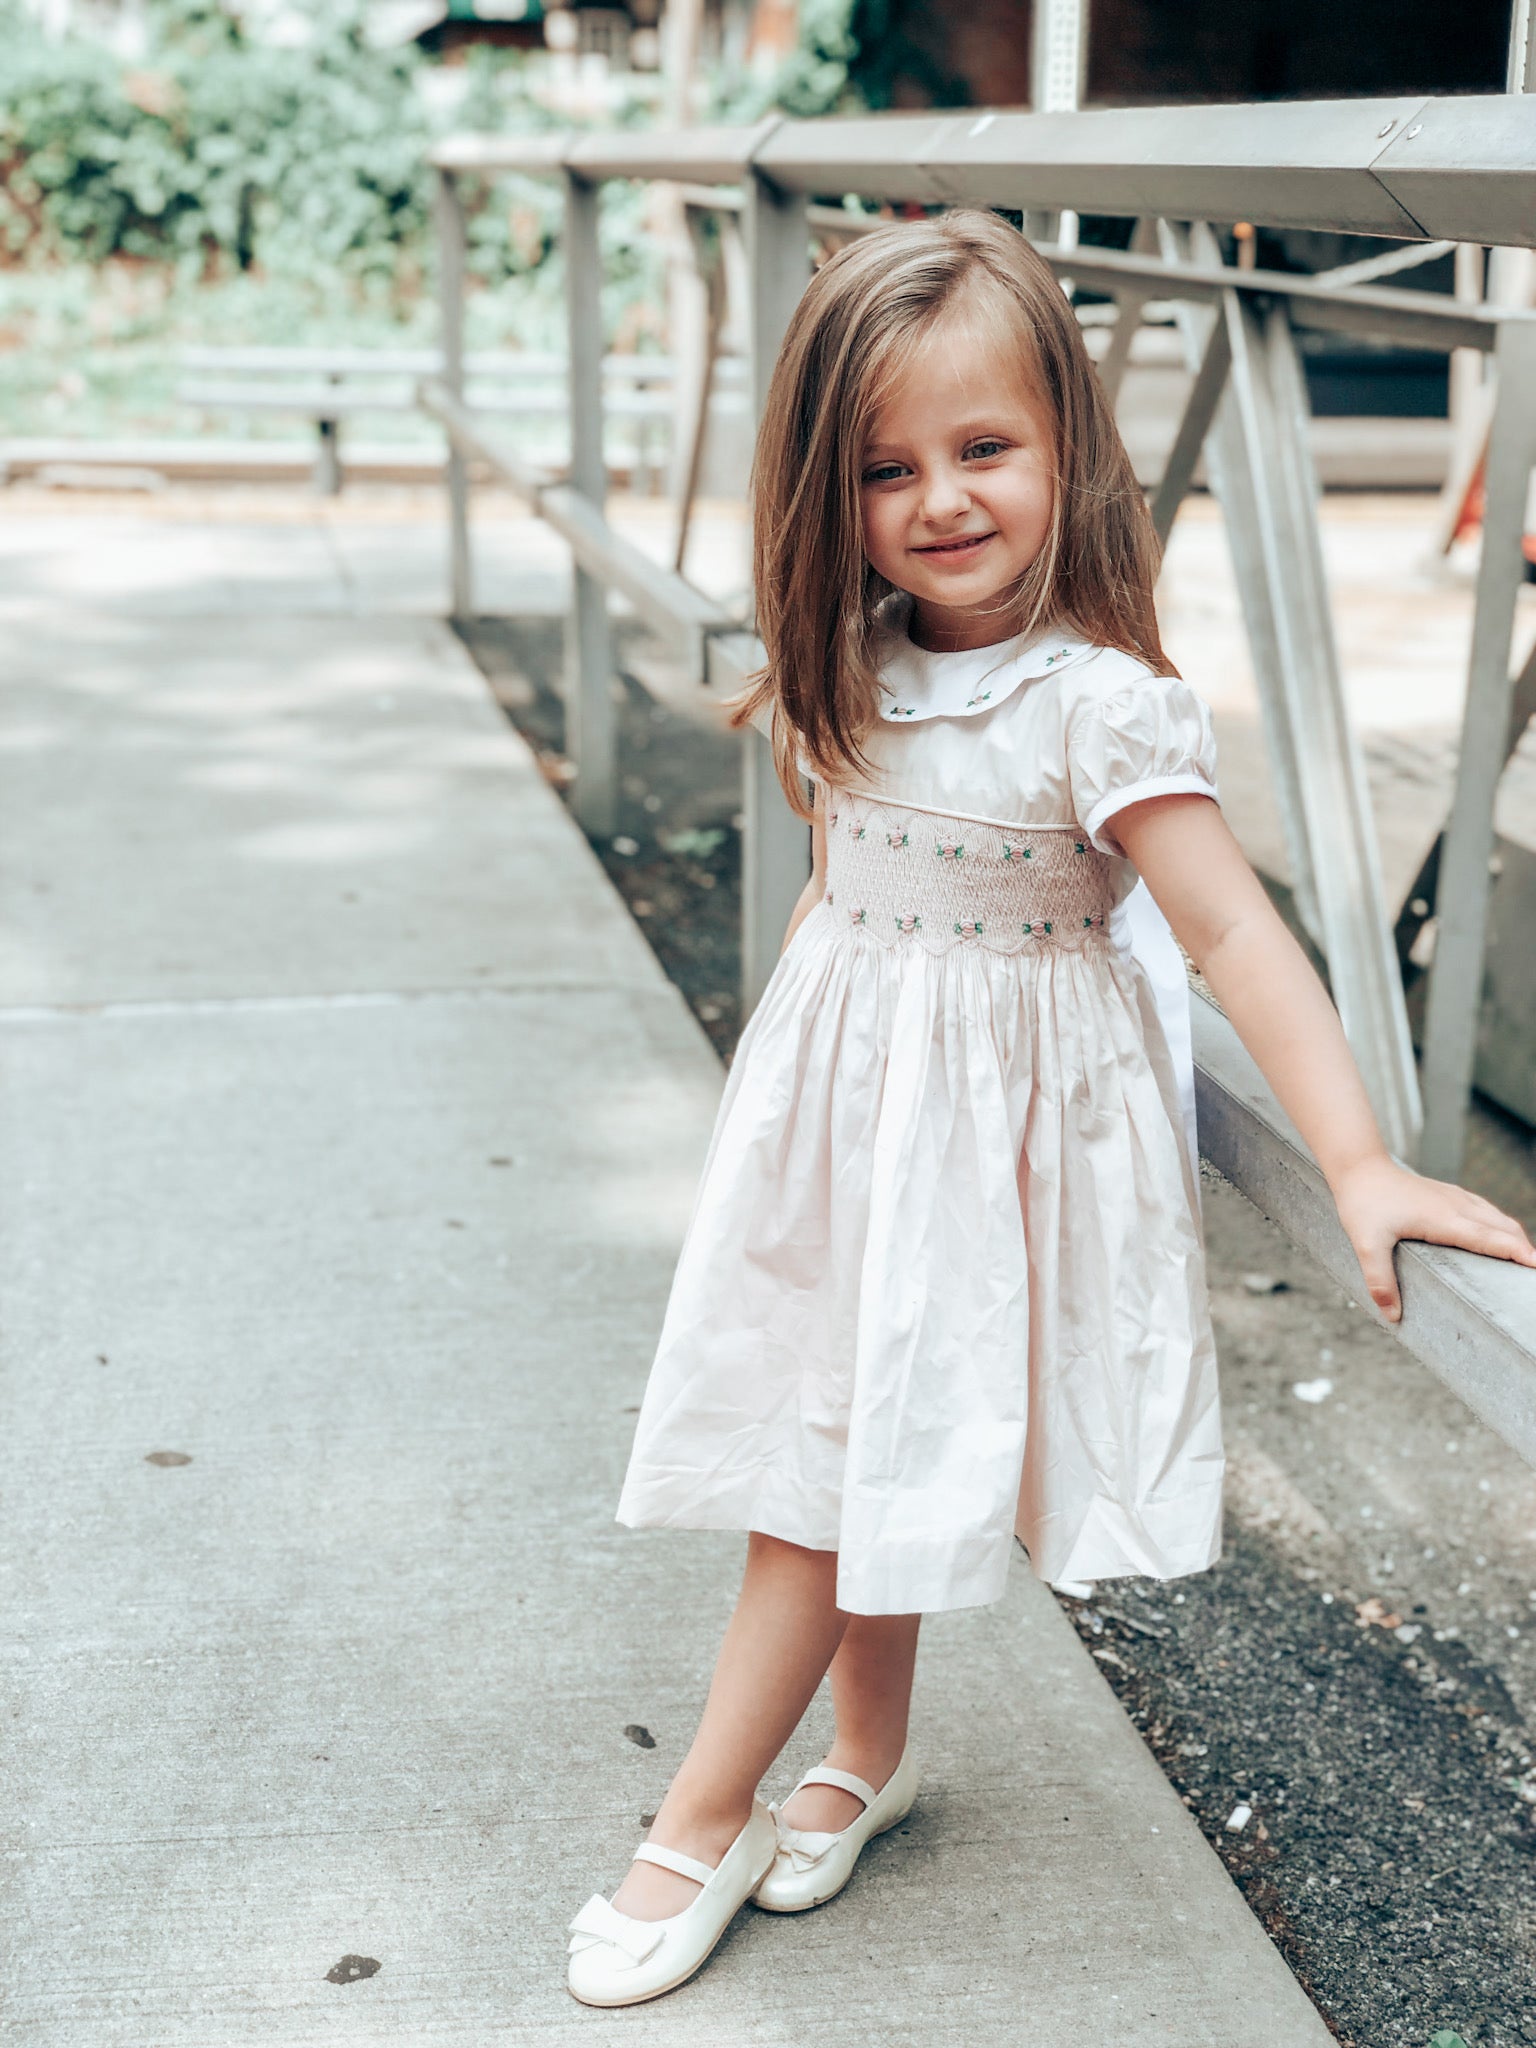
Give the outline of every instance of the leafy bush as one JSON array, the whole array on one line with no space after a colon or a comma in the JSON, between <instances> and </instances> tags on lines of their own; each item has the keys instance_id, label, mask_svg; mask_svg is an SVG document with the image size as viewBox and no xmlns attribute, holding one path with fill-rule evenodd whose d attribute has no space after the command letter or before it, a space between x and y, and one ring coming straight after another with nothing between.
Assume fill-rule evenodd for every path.
<instances>
[{"instance_id":1,"label":"leafy bush","mask_svg":"<svg viewBox=\"0 0 1536 2048\"><path fill-rule=\"evenodd\" d=\"M260 42L217 0L149 0L148 50L135 64L80 36L48 41L16 0L0 1L0 432L49 432L130 422L137 432L175 429L175 347L188 342L430 342L435 336L427 149L444 118L421 88L428 61L413 48L378 51L360 33L364 0L309 0L310 39L297 47ZM461 180L468 211L469 345L561 349L564 339L560 188L554 179ZM650 187L610 185L602 205L605 328L622 350L662 345L666 297ZM807 113L842 103L850 93L849 0L803 0L801 47L774 81L712 80L714 116L749 119L770 103ZM523 133L566 122L540 99L542 58L482 48L471 51L453 127ZM654 85L641 81L608 119L637 126L653 118ZM249 431L289 432L287 421L256 418Z\"/></svg>"},{"instance_id":2,"label":"leafy bush","mask_svg":"<svg viewBox=\"0 0 1536 2048\"><path fill-rule=\"evenodd\" d=\"M389 261L392 249L421 235L425 220L421 159L429 134L412 76L416 55L368 49L353 23L335 21L301 49L249 44L233 21L213 11L161 6L152 57L139 67L124 66L111 52L78 38L46 42L10 8L0 19L9 90L0 114L0 247L6 254L100 259L118 254L248 268L260 260L298 261L302 267L364 269Z\"/></svg>"}]
</instances>

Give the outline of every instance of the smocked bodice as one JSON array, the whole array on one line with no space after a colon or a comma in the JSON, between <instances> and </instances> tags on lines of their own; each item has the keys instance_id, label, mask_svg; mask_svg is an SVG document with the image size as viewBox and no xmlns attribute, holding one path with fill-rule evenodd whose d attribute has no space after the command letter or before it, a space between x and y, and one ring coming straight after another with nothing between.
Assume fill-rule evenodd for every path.
<instances>
[{"instance_id":1,"label":"smocked bodice","mask_svg":"<svg viewBox=\"0 0 1536 2048\"><path fill-rule=\"evenodd\" d=\"M1094 849L1079 827L1012 825L873 799L867 793L842 789L829 794L826 818L826 902L837 924L888 946L920 946L933 953L961 945L1012 954L1104 943L1117 894L1116 861Z\"/></svg>"}]
</instances>

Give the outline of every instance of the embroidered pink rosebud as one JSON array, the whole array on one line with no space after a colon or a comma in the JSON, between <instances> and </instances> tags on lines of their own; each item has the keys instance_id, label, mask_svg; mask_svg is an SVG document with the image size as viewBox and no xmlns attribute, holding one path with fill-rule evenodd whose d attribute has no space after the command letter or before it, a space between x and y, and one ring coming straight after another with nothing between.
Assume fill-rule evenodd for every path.
<instances>
[{"instance_id":1,"label":"embroidered pink rosebud","mask_svg":"<svg viewBox=\"0 0 1536 2048\"><path fill-rule=\"evenodd\" d=\"M1032 859L1032 846L1021 843L1004 841L1003 857L1006 862Z\"/></svg>"},{"instance_id":2,"label":"embroidered pink rosebud","mask_svg":"<svg viewBox=\"0 0 1536 2048\"><path fill-rule=\"evenodd\" d=\"M955 932L962 937L969 938L979 937L982 932L982 925L979 919L967 921L956 921L954 925Z\"/></svg>"},{"instance_id":3,"label":"embroidered pink rosebud","mask_svg":"<svg viewBox=\"0 0 1536 2048\"><path fill-rule=\"evenodd\" d=\"M861 907L849 910L850 923L857 926L867 923L867 910Z\"/></svg>"},{"instance_id":4,"label":"embroidered pink rosebud","mask_svg":"<svg viewBox=\"0 0 1536 2048\"><path fill-rule=\"evenodd\" d=\"M946 860L959 860L964 858L964 847L963 843L949 841L938 841L935 849L937 857Z\"/></svg>"},{"instance_id":5,"label":"embroidered pink rosebud","mask_svg":"<svg viewBox=\"0 0 1536 2048\"><path fill-rule=\"evenodd\" d=\"M908 844L908 833L904 830L899 832L889 832L887 836L889 846L895 850L905 849Z\"/></svg>"},{"instance_id":6,"label":"embroidered pink rosebud","mask_svg":"<svg viewBox=\"0 0 1536 2048\"><path fill-rule=\"evenodd\" d=\"M1050 937L1053 929L1051 921L1047 920L1025 921L1022 929L1027 935L1038 938Z\"/></svg>"},{"instance_id":7,"label":"embroidered pink rosebud","mask_svg":"<svg viewBox=\"0 0 1536 2048\"><path fill-rule=\"evenodd\" d=\"M967 701L966 708L973 708L991 699L993 693L990 689L979 693Z\"/></svg>"},{"instance_id":8,"label":"embroidered pink rosebud","mask_svg":"<svg viewBox=\"0 0 1536 2048\"><path fill-rule=\"evenodd\" d=\"M840 812L836 810L831 810L828 815L828 824L830 828L835 828L839 822Z\"/></svg>"},{"instance_id":9,"label":"embroidered pink rosebud","mask_svg":"<svg viewBox=\"0 0 1536 2048\"><path fill-rule=\"evenodd\" d=\"M1083 922L1084 928L1102 928L1104 921L1104 916L1102 912L1097 911L1084 917Z\"/></svg>"},{"instance_id":10,"label":"embroidered pink rosebud","mask_svg":"<svg viewBox=\"0 0 1536 2048\"><path fill-rule=\"evenodd\" d=\"M912 912L897 914L896 921L898 928L903 934L910 935L920 929L921 923L920 916Z\"/></svg>"},{"instance_id":11,"label":"embroidered pink rosebud","mask_svg":"<svg viewBox=\"0 0 1536 2048\"><path fill-rule=\"evenodd\" d=\"M853 828L851 836L856 841L862 841L866 835L866 827L862 822Z\"/></svg>"}]
</instances>

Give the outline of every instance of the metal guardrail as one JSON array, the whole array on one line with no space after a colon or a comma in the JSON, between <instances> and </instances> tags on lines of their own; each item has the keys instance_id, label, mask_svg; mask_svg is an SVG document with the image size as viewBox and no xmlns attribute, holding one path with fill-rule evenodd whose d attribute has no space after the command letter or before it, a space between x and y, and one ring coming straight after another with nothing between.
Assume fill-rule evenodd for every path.
<instances>
[{"instance_id":1,"label":"metal guardrail","mask_svg":"<svg viewBox=\"0 0 1536 2048\"><path fill-rule=\"evenodd\" d=\"M1530 1464L1536 1460L1536 1271L1427 1243L1403 1242L1395 1258L1404 1312L1393 1333L1492 1429ZM1225 1018L1207 998L1191 994L1198 1125L1202 1155L1358 1302L1364 1294L1356 1261L1321 1173Z\"/></svg>"},{"instance_id":2,"label":"metal guardrail","mask_svg":"<svg viewBox=\"0 0 1536 2048\"><path fill-rule=\"evenodd\" d=\"M597 192L607 177L662 177L690 187L689 202L739 214L749 256L751 381L757 411L784 328L810 274L810 237L860 233L861 216L812 201L815 193L1130 214L1139 224L1130 254L1040 244L1057 271L1116 298L1120 318L1099 374L1115 390L1141 310L1151 298L1175 304L1194 379L1152 512L1165 539L1203 451L1226 515L1303 917L1326 950L1339 1006L1394 1149L1411 1152L1417 1119L1416 1082L1361 764L1345 715L1318 531L1296 328L1322 327L1492 355L1498 379L1490 438L1485 529L1457 794L1445 838L1426 1064L1425 1164L1454 1172L1470 1082L1485 929L1494 786L1515 737L1509 660L1526 484L1536 457L1536 319L1380 284L1440 240L1536 246L1536 100L1506 97L1034 116L1003 114L760 124L756 128L529 139L459 137L436 152L444 372L419 394L448 430L453 609L472 610L466 455L483 458L571 541L576 570L566 708L579 816L594 833L613 830L616 771L607 590L621 589L711 688L733 688L761 659L761 647L712 601L618 536L603 517ZM508 170L564 177L573 462L564 485L523 465L463 400L464 177ZM1536 1274L1432 1247L1406 1244L1398 1252L1405 1313L1393 1332L1527 1459L1536 1463ZM1202 1151L1356 1297L1361 1281L1322 1179L1220 1012L1196 998L1194 1024ZM808 833L783 800L765 739L749 731L743 745L743 981L749 1007L774 967L787 919L809 871ZM1400 237L1417 247L1318 279L1224 266L1209 222L1236 219Z\"/></svg>"},{"instance_id":3,"label":"metal guardrail","mask_svg":"<svg viewBox=\"0 0 1536 2048\"><path fill-rule=\"evenodd\" d=\"M1467 305L1364 280L1315 278L1227 267L1206 222L1219 219L1376 233L1424 245L1463 238L1536 247L1536 99L1511 94L1040 115L986 113L538 137L457 137L436 151L445 373L421 397L450 427L455 611L471 605L465 450L496 462L496 445L463 400L463 177L557 173L564 181L572 492L587 504L553 498L541 480L529 500L579 540L570 674L578 811L591 830L613 829L614 781L605 587L644 592L646 616L681 640L705 681L711 636L736 628L679 578L638 563L602 518L596 204L605 178L667 178L741 216L752 276L752 384L759 407L783 328L808 278L810 233L857 233L861 215L812 202L820 195L1120 213L1140 221L1133 253L1044 247L1058 269L1117 298L1125 340L1152 297L1177 303L1195 384L1152 510L1165 536L1203 452L1227 518L1301 915L1327 957L1335 996L1389 1142L1439 1172L1457 1169L1475 1046L1495 789L1508 744L1509 654L1526 480L1536 454L1536 318L1517 310ZM1324 328L1494 355L1497 375L1483 555L1458 785L1444 847L1423 1074L1427 1112L1419 1144L1419 1085L1360 761L1343 704L1319 532L1295 328ZM756 1000L808 867L805 830L782 803L777 817L751 737L745 743L745 999ZM1117 333L1101 375L1114 382L1128 352Z\"/></svg>"},{"instance_id":4,"label":"metal guardrail","mask_svg":"<svg viewBox=\"0 0 1536 2048\"><path fill-rule=\"evenodd\" d=\"M493 442L463 404L464 177L513 171L564 179L573 451L568 500L503 466L537 508L579 539L569 681L578 813L593 832L612 830L615 778L606 588L646 586L647 612L698 653L700 682L750 667L735 628L679 578L645 567L601 518L598 189L610 177L666 178L740 215L749 258L751 384L758 409L783 330L810 273L810 234L859 233L859 214L813 203L814 194L1024 208L1031 233L1058 207L1135 218L1132 253L1041 245L1059 272L1115 296L1122 326L1100 371L1113 386L1142 308L1152 298L1176 304L1194 383L1153 511L1166 536L1203 450L1227 519L1301 916L1327 957L1339 1008L1390 1144L1440 1173L1457 1170L1470 1085L1486 924L1493 794L1508 748L1511 643L1526 483L1536 455L1536 317L1342 276L1314 279L1223 265L1210 221L1341 230L1404 239L1536 246L1536 99L1512 95L1048 115L979 113L760 123L756 127L520 138L458 137L435 151L445 374L421 398L449 426L453 602L460 614L471 609L465 450L496 460ZM1426 1113L1421 1145L1419 1091L1361 762L1345 711L1322 556L1296 329L1310 325L1492 355L1498 379L1487 474L1487 508L1457 792L1444 842L1424 1066ZM765 741L753 733L744 742L744 995L751 1004L772 970L784 924L808 872L807 834L772 782Z\"/></svg>"}]
</instances>

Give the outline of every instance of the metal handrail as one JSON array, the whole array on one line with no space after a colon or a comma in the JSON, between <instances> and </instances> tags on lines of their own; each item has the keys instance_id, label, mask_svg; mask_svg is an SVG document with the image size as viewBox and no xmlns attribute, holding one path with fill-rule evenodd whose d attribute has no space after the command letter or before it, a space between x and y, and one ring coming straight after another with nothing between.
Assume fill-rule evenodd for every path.
<instances>
[{"instance_id":1,"label":"metal handrail","mask_svg":"<svg viewBox=\"0 0 1536 2048\"><path fill-rule=\"evenodd\" d=\"M1312 228L1390 237L1536 247L1536 98L1505 94L1093 111L1063 115L989 111L808 120L772 118L750 127L704 126L687 130L452 137L428 158L439 170L545 175L564 170L596 182L619 177L733 185L755 171L785 191L804 195L860 193L891 201L1057 209L1127 216L1259 221L1274 228Z\"/></svg>"},{"instance_id":2,"label":"metal handrail","mask_svg":"<svg viewBox=\"0 0 1536 2048\"><path fill-rule=\"evenodd\" d=\"M1536 100L1498 95L1050 115L984 112L808 121L772 117L751 127L452 139L436 151L445 311L444 375L431 407L449 420L451 448L477 446L464 396L462 176L512 172L562 176L566 191L573 453L570 489L590 501L579 523L572 727L582 735L574 799L589 830L611 830L616 784L603 587L635 587L633 551L602 519L596 203L603 179L652 176L685 184L690 207L717 205L740 216L751 268L751 380L759 408L781 333L809 275L809 231L857 235L873 222L814 201L816 194L1134 214L1140 223L1132 252L1052 245L1028 222L1056 271L1113 296L1122 312L1102 373L1113 388L1134 322L1151 300L1174 305L1195 383L1153 511L1165 536L1202 452L1226 510L1301 916L1329 959L1335 995L1390 1143L1411 1154L1420 1117L1418 1083L1359 752L1348 726L1322 563L1296 328L1333 329L1494 356L1499 397L1491 440L1487 522L1456 803L1443 850L1441 940L1430 983L1424 1163L1449 1173L1459 1157L1475 1040L1495 783L1505 755L1511 634L1525 478L1536 450L1536 315L1370 282L1227 267L1205 221L1237 218L1399 237L1422 248L1449 235L1536 246ZM745 743L744 997L751 1004L776 962L779 933L809 868L804 832L766 778L764 741L752 734ZM705 617L699 592L651 572L646 616L668 622L703 676L730 667L710 657L710 638L736 629ZM450 458L455 609L469 609L467 476Z\"/></svg>"}]
</instances>

